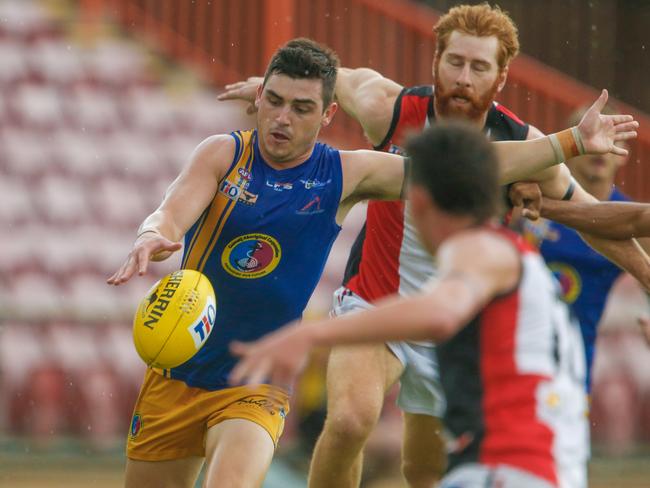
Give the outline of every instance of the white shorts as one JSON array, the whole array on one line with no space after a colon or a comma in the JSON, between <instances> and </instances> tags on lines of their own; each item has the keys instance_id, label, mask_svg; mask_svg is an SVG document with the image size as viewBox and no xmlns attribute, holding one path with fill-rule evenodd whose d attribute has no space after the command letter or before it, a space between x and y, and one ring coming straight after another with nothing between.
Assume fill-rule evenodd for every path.
<instances>
[{"instance_id":1,"label":"white shorts","mask_svg":"<svg viewBox=\"0 0 650 488\"><path fill-rule=\"evenodd\" d=\"M476 463L469 463L460 465L447 474L441 481L440 488L556 488L555 485L543 478L537 476L524 470L506 465L488 466Z\"/></svg>"},{"instance_id":2,"label":"white shorts","mask_svg":"<svg viewBox=\"0 0 650 488\"><path fill-rule=\"evenodd\" d=\"M387 342L386 344L389 349L405 367L400 379L400 390L397 401L398 408L408 413L428 415L439 418L443 415L446 403L440 382L438 364L434 346L407 342ZM372 305L345 287L341 287L334 292L332 315L336 316L363 310L372 309Z\"/></svg>"}]
</instances>

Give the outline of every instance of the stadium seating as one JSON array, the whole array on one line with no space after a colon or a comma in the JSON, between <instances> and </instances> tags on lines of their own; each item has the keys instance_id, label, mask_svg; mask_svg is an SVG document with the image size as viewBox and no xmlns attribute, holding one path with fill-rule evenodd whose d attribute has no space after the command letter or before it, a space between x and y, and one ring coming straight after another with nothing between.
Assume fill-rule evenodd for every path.
<instances>
[{"instance_id":1,"label":"stadium seating","mask_svg":"<svg viewBox=\"0 0 650 488\"><path fill-rule=\"evenodd\" d=\"M0 390L0 431L33 436L43 442L53 434L77 434L100 450L124 434L144 368L132 345L129 322L136 304L157 277L180 265L178 256L154 267L150 275L119 288L106 286L105 279L117 269L129 251L137 226L160 202L165 191L196 145L208 135L251 126L240 105L216 102L216 93L193 80L178 87L156 68L155 57L139 44L109 29L89 42L81 42L64 15L46 10L39 1L0 1L0 289ZM339 244L314 301L321 314L329 307L331 290L338 285L347 250L363 217L362 211L343 234L344 244ZM177 66L173 77L184 71Z\"/></svg>"}]
</instances>

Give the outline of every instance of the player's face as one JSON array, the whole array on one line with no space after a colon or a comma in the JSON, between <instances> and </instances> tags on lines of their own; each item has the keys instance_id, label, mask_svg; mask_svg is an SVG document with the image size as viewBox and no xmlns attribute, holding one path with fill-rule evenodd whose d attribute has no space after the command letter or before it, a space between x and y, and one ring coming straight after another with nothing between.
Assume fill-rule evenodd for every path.
<instances>
[{"instance_id":1,"label":"player's face","mask_svg":"<svg viewBox=\"0 0 650 488\"><path fill-rule=\"evenodd\" d=\"M500 71L497 60L499 41L495 36L478 37L454 31L450 35L448 45L438 58L434 60L433 71L435 87L435 108L438 115L443 117L458 118L483 123L486 114L497 93L504 87L507 75L507 68Z\"/></svg>"},{"instance_id":2,"label":"player's face","mask_svg":"<svg viewBox=\"0 0 650 488\"><path fill-rule=\"evenodd\" d=\"M258 108L257 119L260 147L265 158L274 163L291 163L309 157L321 127L328 125L336 109L336 104L333 103L323 111L322 84L321 79L295 79L282 74L275 74L270 76L266 83L259 91L256 102Z\"/></svg>"},{"instance_id":3,"label":"player's face","mask_svg":"<svg viewBox=\"0 0 650 488\"><path fill-rule=\"evenodd\" d=\"M577 178L580 183L587 182L606 182L613 185L617 170L626 163L626 158L609 153L600 155L586 155L570 159L567 164L573 175Z\"/></svg>"}]
</instances>

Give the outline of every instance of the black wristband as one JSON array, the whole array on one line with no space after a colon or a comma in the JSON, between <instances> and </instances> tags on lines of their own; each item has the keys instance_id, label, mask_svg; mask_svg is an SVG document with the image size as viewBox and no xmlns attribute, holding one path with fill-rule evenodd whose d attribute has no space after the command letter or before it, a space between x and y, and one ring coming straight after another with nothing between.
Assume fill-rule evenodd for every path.
<instances>
[{"instance_id":1,"label":"black wristband","mask_svg":"<svg viewBox=\"0 0 650 488\"><path fill-rule=\"evenodd\" d=\"M400 194L400 199L403 200L406 198L406 191L411 174L411 161L409 157L403 157L404 165L404 177L402 187Z\"/></svg>"},{"instance_id":2,"label":"black wristband","mask_svg":"<svg viewBox=\"0 0 650 488\"><path fill-rule=\"evenodd\" d=\"M561 200L567 201L571 199L574 193L575 189L575 182L572 177L570 184Z\"/></svg>"}]
</instances>

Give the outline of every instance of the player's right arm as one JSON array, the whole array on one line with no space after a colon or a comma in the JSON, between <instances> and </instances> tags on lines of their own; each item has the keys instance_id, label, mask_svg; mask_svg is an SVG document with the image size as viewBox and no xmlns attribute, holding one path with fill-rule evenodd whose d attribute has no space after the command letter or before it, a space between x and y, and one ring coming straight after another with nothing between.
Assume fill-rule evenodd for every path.
<instances>
[{"instance_id":1,"label":"player's right arm","mask_svg":"<svg viewBox=\"0 0 650 488\"><path fill-rule=\"evenodd\" d=\"M338 103L344 111L360 123L369 141L376 146L382 142L389 131L392 120L395 103L403 87L397 83L368 68L338 68L335 95ZM246 80L234 83L226 86L226 91L218 96L218 100L242 100L249 103L247 113L252 113L255 109L254 103L257 90L263 81L262 77L251 77Z\"/></svg>"},{"instance_id":2,"label":"player's right arm","mask_svg":"<svg viewBox=\"0 0 650 488\"><path fill-rule=\"evenodd\" d=\"M338 103L345 112L359 122L370 142L375 146L380 145L389 131L392 120L395 103L403 87L394 81L384 77L380 73L368 68L340 68L338 72L335 93Z\"/></svg>"},{"instance_id":3,"label":"player's right arm","mask_svg":"<svg viewBox=\"0 0 650 488\"><path fill-rule=\"evenodd\" d=\"M143 275L146 271L150 260L164 260L182 247L180 240L214 198L219 182L224 176L234 156L235 144L232 137L225 135L216 135L208 138L199 144L192 154L188 163L168 189L160 206L144 220L140 227L132 249L120 269L107 280L108 284L118 285L127 281L136 273Z\"/></svg>"}]
</instances>

